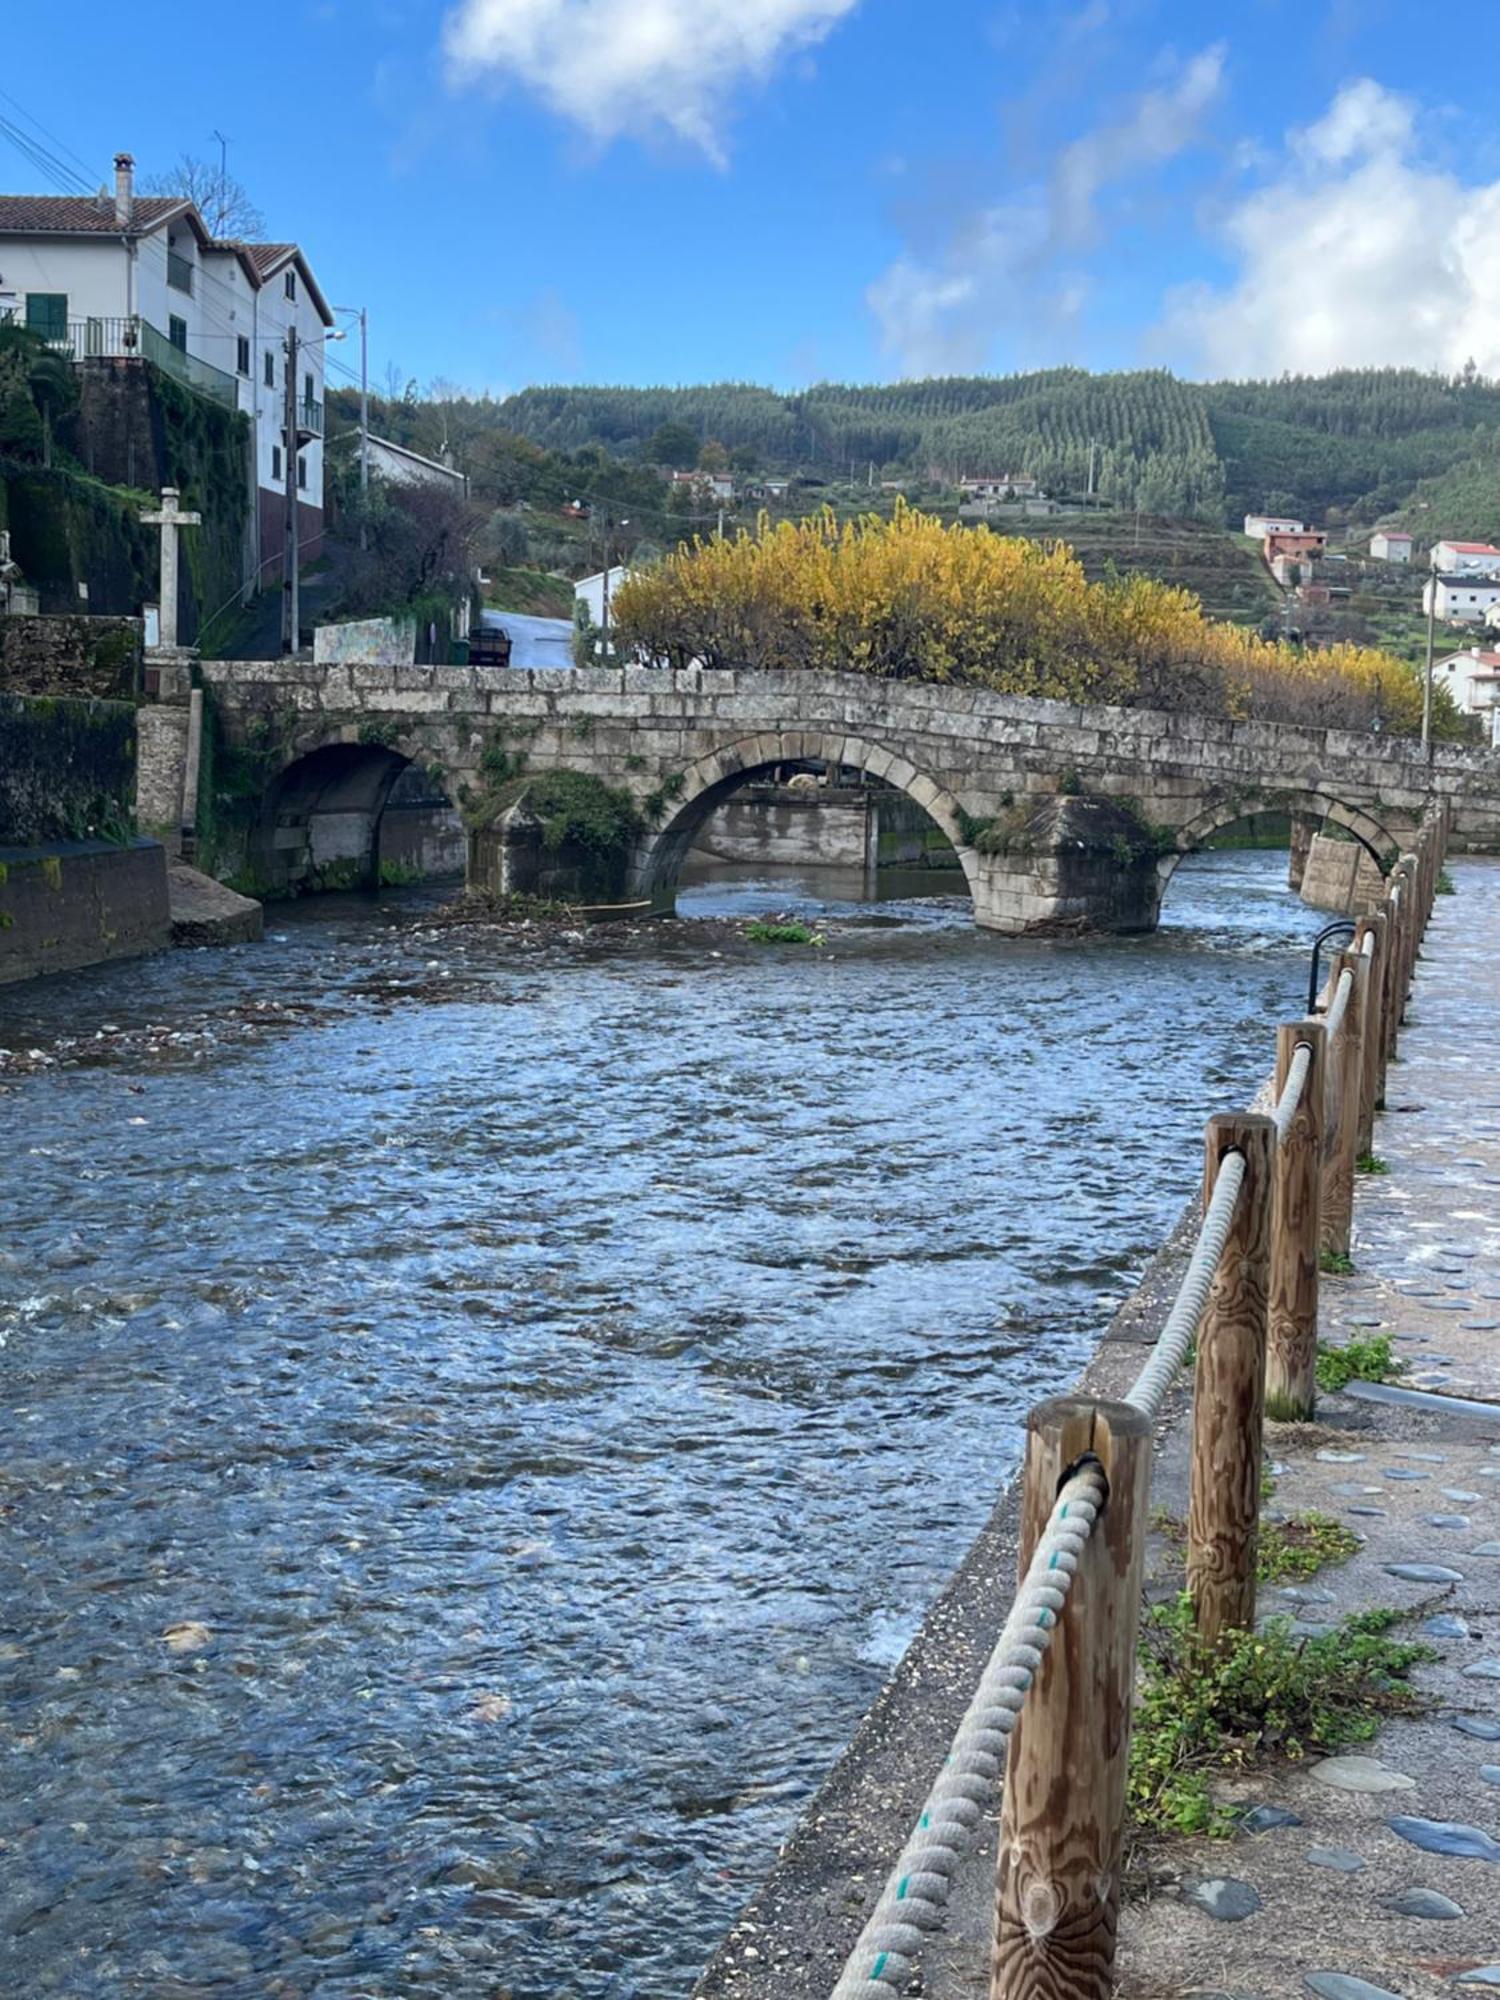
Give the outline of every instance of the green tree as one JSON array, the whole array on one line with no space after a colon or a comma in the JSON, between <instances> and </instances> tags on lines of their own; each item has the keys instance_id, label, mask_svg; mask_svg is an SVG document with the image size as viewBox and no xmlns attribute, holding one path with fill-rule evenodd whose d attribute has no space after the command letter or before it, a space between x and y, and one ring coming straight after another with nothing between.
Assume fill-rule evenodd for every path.
<instances>
[{"instance_id":1,"label":"green tree","mask_svg":"<svg viewBox=\"0 0 1500 2000\"><path fill-rule=\"evenodd\" d=\"M699 450L699 439L695 432L684 423L667 421L660 424L646 443L645 456L648 461L675 469L689 469L696 463Z\"/></svg>"},{"instance_id":2,"label":"green tree","mask_svg":"<svg viewBox=\"0 0 1500 2000\"><path fill-rule=\"evenodd\" d=\"M697 468L705 472L721 473L729 469L730 457L725 446L716 439L710 438L703 444L697 455Z\"/></svg>"}]
</instances>

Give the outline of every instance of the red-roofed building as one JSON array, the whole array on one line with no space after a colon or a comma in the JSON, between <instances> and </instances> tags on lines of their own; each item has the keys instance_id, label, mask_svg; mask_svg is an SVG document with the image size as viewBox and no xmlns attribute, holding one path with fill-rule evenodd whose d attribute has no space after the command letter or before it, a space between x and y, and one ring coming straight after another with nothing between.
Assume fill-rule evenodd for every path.
<instances>
[{"instance_id":1,"label":"red-roofed building","mask_svg":"<svg viewBox=\"0 0 1500 2000\"><path fill-rule=\"evenodd\" d=\"M133 158L117 154L114 190L89 197L0 195L0 319L24 323L85 367L153 363L197 393L249 417L253 434L252 480L255 491L246 576L261 587L278 576L290 470L298 500L303 553L314 554L323 529L323 336L334 317L297 245L215 240L191 200L135 194ZM287 335L295 325L300 341L296 395L300 446L294 471L284 463Z\"/></svg>"},{"instance_id":2,"label":"red-roofed building","mask_svg":"<svg viewBox=\"0 0 1500 2000\"><path fill-rule=\"evenodd\" d=\"M1370 538L1369 553L1374 559L1404 564L1410 562L1413 549L1413 537L1410 533L1393 528L1376 530Z\"/></svg>"},{"instance_id":3,"label":"red-roofed building","mask_svg":"<svg viewBox=\"0 0 1500 2000\"><path fill-rule=\"evenodd\" d=\"M1488 544L1444 540L1434 544L1432 551L1432 568L1450 575L1471 574L1500 574L1500 548Z\"/></svg>"},{"instance_id":4,"label":"red-roofed building","mask_svg":"<svg viewBox=\"0 0 1500 2000\"><path fill-rule=\"evenodd\" d=\"M1263 551L1269 565L1278 557L1294 559L1316 559L1323 554L1327 538L1324 532L1304 529L1296 532L1271 532L1266 535L1263 542Z\"/></svg>"},{"instance_id":5,"label":"red-roofed building","mask_svg":"<svg viewBox=\"0 0 1500 2000\"><path fill-rule=\"evenodd\" d=\"M1476 646L1434 661L1434 685L1447 687L1457 707L1464 713L1488 712L1500 702L1500 653Z\"/></svg>"}]
</instances>

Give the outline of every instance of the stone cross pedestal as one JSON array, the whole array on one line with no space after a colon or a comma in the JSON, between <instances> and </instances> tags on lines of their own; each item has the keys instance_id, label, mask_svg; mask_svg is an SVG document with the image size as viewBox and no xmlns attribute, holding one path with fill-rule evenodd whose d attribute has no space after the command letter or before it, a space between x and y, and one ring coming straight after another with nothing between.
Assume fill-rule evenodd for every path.
<instances>
[{"instance_id":1,"label":"stone cross pedestal","mask_svg":"<svg viewBox=\"0 0 1500 2000\"><path fill-rule=\"evenodd\" d=\"M161 535L159 592L160 596L160 648L174 651L177 647L178 567L178 532L182 527L201 525L201 513L179 510L179 489L167 487L162 490L160 511L142 513L141 520L145 525L159 527Z\"/></svg>"}]
</instances>

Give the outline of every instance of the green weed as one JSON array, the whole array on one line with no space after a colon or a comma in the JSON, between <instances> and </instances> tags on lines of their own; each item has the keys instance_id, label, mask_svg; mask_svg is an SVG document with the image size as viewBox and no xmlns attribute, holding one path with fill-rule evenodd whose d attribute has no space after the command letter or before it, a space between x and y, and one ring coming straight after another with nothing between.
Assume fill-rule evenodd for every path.
<instances>
[{"instance_id":1,"label":"green weed","mask_svg":"<svg viewBox=\"0 0 1500 2000\"><path fill-rule=\"evenodd\" d=\"M1402 1371L1403 1365L1393 1356L1390 1336L1379 1334L1366 1339L1353 1340L1342 1346L1333 1346L1320 1342L1317 1349L1316 1378L1320 1387L1329 1391L1339 1390L1352 1380L1383 1381Z\"/></svg>"},{"instance_id":2,"label":"green weed","mask_svg":"<svg viewBox=\"0 0 1500 2000\"><path fill-rule=\"evenodd\" d=\"M1155 1608L1142 1634L1142 1681L1131 1745L1127 1804L1140 1835L1205 1834L1224 1838L1234 1830L1234 1814L1213 1799L1213 1777L1241 1773L1280 1757L1299 1758L1311 1751L1329 1753L1372 1737L1382 1716L1415 1710L1420 1698L1405 1680L1414 1664L1437 1657L1429 1647L1393 1642L1386 1635L1398 1614L1382 1610L1350 1619L1324 1638L1294 1639L1286 1622L1232 1636L1227 1646L1210 1651L1196 1638L1190 1597Z\"/></svg>"}]
</instances>

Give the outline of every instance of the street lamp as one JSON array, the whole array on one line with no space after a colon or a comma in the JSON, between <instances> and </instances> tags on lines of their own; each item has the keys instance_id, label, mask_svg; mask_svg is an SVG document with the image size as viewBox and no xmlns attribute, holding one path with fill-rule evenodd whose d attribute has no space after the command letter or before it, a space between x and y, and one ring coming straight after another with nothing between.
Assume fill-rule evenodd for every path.
<instances>
[{"instance_id":1,"label":"street lamp","mask_svg":"<svg viewBox=\"0 0 1500 2000\"><path fill-rule=\"evenodd\" d=\"M1421 741L1424 758L1430 762L1433 754L1432 735L1432 718L1436 595L1438 579L1435 547L1429 554L1429 579L1427 585L1428 612L1421 733Z\"/></svg>"},{"instance_id":2,"label":"street lamp","mask_svg":"<svg viewBox=\"0 0 1500 2000\"><path fill-rule=\"evenodd\" d=\"M299 411L297 376L299 349L345 339L344 329L330 328L313 341L301 342L295 323L287 329L285 348L284 438L286 505L282 651L294 657L298 651L300 619L300 525L298 517L298 460L303 444L311 442L314 433L310 427L305 432L298 421Z\"/></svg>"},{"instance_id":3,"label":"street lamp","mask_svg":"<svg viewBox=\"0 0 1500 2000\"><path fill-rule=\"evenodd\" d=\"M360 484L362 499L368 495L368 466L369 458L367 308L334 305L333 311L357 317L359 322L361 358L360 369ZM364 528L362 523L360 545L364 545Z\"/></svg>"}]
</instances>

